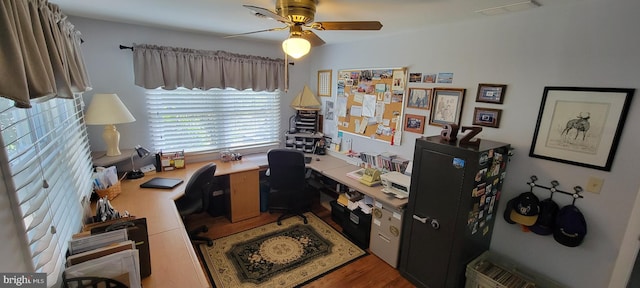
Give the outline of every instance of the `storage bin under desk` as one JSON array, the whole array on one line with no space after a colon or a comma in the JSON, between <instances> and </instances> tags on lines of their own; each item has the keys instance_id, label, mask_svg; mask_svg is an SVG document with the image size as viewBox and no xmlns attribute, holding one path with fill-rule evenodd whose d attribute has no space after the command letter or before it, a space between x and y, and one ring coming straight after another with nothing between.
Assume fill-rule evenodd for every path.
<instances>
[{"instance_id":1,"label":"storage bin under desk","mask_svg":"<svg viewBox=\"0 0 640 288\"><path fill-rule=\"evenodd\" d=\"M342 227L343 227L344 222L347 221L348 217L348 208L341 205L335 200L334 200L330 202L331 210L331 214L332 220Z\"/></svg>"},{"instance_id":2,"label":"storage bin under desk","mask_svg":"<svg viewBox=\"0 0 640 288\"><path fill-rule=\"evenodd\" d=\"M351 238L358 246L366 250L369 246L371 223L372 218L370 214L366 214L358 208L352 211L347 210L347 216L342 225L344 234Z\"/></svg>"}]
</instances>

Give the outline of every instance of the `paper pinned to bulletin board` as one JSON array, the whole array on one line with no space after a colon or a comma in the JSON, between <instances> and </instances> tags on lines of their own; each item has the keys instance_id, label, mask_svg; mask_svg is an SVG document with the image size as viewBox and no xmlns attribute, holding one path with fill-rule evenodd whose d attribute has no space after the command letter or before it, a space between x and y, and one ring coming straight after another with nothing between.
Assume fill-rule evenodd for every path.
<instances>
[{"instance_id":1,"label":"paper pinned to bulletin board","mask_svg":"<svg viewBox=\"0 0 640 288\"><path fill-rule=\"evenodd\" d=\"M402 126L403 104L407 78L407 67L397 68L347 69L338 71L336 109L338 131L349 133L368 138L386 142L392 145L400 145Z\"/></svg>"}]
</instances>

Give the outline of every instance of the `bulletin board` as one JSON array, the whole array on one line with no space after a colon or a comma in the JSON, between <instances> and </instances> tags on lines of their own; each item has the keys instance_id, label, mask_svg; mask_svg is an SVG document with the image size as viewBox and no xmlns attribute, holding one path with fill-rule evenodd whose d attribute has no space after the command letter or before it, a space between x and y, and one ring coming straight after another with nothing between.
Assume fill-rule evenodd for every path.
<instances>
[{"instance_id":1,"label":"bulletin board","mask_svg":"<svg viewBox=\"0 0 640 288\"><path fill-rule=\"evenodd\" d=\"M403 108L407 72L405 67L399 68L346 69L338 71L337 88L337 125L339 131L389 143L393 145L400 145L400 138L402 134Z\"/></svg>"}]
</instances>

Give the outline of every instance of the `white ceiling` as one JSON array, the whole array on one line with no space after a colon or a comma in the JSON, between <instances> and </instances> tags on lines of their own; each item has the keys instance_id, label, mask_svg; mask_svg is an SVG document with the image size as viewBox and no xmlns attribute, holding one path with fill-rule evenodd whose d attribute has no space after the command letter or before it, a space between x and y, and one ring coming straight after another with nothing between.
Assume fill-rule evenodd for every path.
<instances>
[{"instance_id":1,"label":"white ceiling","mask_svg":"<svg viewBox=\"0 0 640 288\"><path fill-rule=\"evenodd\" d=\"M272 19L255 17L242 4L262 7L275 11L275 0L93 0L49 0L59 5L64 13L68 15L119 22L159 27L170 29L213 34L223 36L285 26ZM378 20L384 25L380 31L314 31L328 44L346 42L364 38L376 37L404 32L430 25L483 17L501 17L499 16L485 16L473 11L522 2L526 0L319 0L315 17L315 21L361 21ZM243 36L247 38L279 41L287 38L288 30L283 31L266 32ZM577 1L579 0L537 0L544 8L563 2Z\"/></svg>"}]
</instances>

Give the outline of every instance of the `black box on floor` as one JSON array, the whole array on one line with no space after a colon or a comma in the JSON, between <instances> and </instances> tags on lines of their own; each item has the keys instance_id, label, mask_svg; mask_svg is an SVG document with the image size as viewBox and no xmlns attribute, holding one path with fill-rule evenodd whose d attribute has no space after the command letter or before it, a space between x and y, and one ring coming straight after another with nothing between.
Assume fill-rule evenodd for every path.
<instances>
[{"instance_id":1,"label":"black box on floor","mask_svg":"<svg viewBox=\"0 0 640 288\"><path fill-rule=\"evenodd\" d=\"M370 236L371 222L372 216L363 212L358 208L352 211L347 210L347 217L342 225L344 233L355 243L361 248L366 249L369 247Z\"/></svg>"},{"instance_id":2,"label":"black box on floor","mask_svg":"<svg viewBox=\"0 0 640 288\"><path fill-rule=\"evenodd\" d=\"M332 220L338 224L338 225L343 226L343 225L346 220L348 216L348 209L342 205L338 204L336 200L332 200L334 201L330 201L331 209L331 214Z\"/></svg>"},{"instance_id":3,"label":"black box on floor","mask_svg":"<svg viewBox=\"0 0 640 288\"><path fill-rule=\"evenodd\" d=\"M226 202L224 192L223 190L217 190L215 191L214 191L210 194L209 205L207 209L208 214L213 217L222 216L222 215L226 215L227 210L226 207Z\"/></svg>"}]
</instances>

